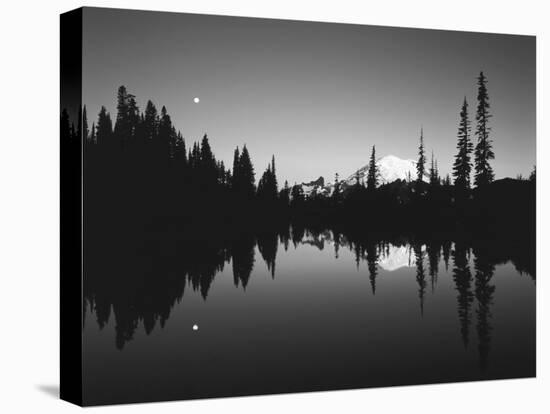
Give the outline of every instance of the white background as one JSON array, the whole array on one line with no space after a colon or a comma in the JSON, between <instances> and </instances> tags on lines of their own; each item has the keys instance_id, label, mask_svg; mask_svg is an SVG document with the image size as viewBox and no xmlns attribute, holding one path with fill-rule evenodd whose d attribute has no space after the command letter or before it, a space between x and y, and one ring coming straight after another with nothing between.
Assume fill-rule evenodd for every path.
<instances>
[{"instance_id":1,"label":"white background","mask_svg":"<svg viewBox=\"0 0 550 414\"><path fill-rule=\"evenodd\" d=\"M58 116L59 100L59 13L81 6L79 1L15 1L3 2L0 14L0 122L0 413L73 412L79 409L54 397L58 387L58 364L59 184ZM549 156L547 143L550 100L548 75L550 34L549 13L543 1L465 0L453 1L332 1L327 5L318 1L274 0L269 2L236 0L140 1L111 1L91 1L83 5L147 9L399 26L499 32L537 35L538 211L538 378L534 379L318 393L90 408L86 411L107 410L118 412L182 412L269 413L311 411L318 413L348 412L495 413L549 413L550 373L548 352L548 260L548 220L539 212L549 209L549 196L541 184L550 182L546 160ZM258 371L258 382L263 374Z\"/></svg>"}]
</instances>

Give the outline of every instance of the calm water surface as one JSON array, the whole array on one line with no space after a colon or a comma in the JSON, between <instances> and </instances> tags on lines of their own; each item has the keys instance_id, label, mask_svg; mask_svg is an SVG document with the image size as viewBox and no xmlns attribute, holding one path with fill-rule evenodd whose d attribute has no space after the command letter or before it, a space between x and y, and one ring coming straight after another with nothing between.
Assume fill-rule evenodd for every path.
<instances>
[{"instance_id":1,"label":"calm water surface","mask_svg":"<svg viewBox=\"0 0 550 414\"><path fill-rule=\"evenodd\" d=\"M289 392L535 376L535 286L534 263L497 255L488 247L475 247L459 241L427 242L405 240L373 241L359 245L331 232L315 233L304 232L290 236L266 235L248 238L222 247L205 244L168 248L145 244L128 252L128 259L118 251L115 259L91 260L89 275L85 278L84 343L84 401L91 404Z\"/></svg>"}]
</instances>

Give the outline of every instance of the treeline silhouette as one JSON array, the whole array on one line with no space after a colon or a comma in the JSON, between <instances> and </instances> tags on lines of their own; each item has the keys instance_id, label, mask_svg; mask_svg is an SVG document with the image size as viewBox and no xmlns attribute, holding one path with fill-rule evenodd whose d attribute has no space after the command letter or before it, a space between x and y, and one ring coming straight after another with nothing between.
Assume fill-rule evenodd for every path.
<instances>
[{"instance_id":1,"label":"treeline silhouette","mask_svg":"<svg viewBox=\"0 0 550 414\"><path fill-rule=\"evenodd\" d=\"M470 124L466 98L461 106L455 162L453 166L453 183L450 176L440 177L438 164L432 151L430 167L426 167L424 135L421 129L416 177L380 185L374 145L372 149L366 182L358 177L354 185L340 181L337 176L329 191L305 195L300 184L289 186L288 181L279 189L274 155L256 184L256 172L247 146L236 147L231 167L216 158L206 134L197 142L187 144L181 133L175 128L165 107L159 111L150 100L143 111L138 108L135 97L122 85L117 92L117 113L114 123L104 106L90 128L86 108L80 109L76 127L64 110L61 117L62 139L84 139L84 185L87 202L87 218L91 227L116 224L115 228L123 225L132 226L153 222L160 226L184 226L187 234L204 235L224 229L232 231L300 221L306 225L376 228L415 229L428 227L453 229L467 227L474 231L504 231L532 237L535 229L535 169L528 180L520 178L495 180L490 162L494 157L488 122L490 118L486 78L482 72L478 78L477 143L474 147L470 134ZM471 188L470 179L473 170L475 188Z\"/></svg>"}]
</instances>

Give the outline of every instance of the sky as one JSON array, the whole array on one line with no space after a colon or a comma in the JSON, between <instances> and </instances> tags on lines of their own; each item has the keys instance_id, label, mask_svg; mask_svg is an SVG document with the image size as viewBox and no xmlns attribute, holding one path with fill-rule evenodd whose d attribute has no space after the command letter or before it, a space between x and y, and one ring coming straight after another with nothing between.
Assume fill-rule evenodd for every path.
<instances>
[{"instance_id":1,"label":"sky","mask_svg":"<svg viewBox=\"0 0 550 414\"><path fill-rule=\"evenodd\" d=\"M122 84L135 96L141 109L150 98L159 109L165 104L175 126L184 135L187 145L207 134L216 157L231 166L234 148L245 144L250 151L258 179L274 154L279 182L300 183L322 176L331 181L336 173L345 178L368 162L373 144L378 158L390 154L406 159L417 159L420 130L422 126L428 158L433 149L442 176L451 172L456 146L460 106L466 96L474 132L477 89L476 78L482 70L487 77L495 158L492 164L497 178L528 176L535 163L536 131L535 36L525 36L262 19L108 9L85 8L83 24L83 99L91 124L103 104L116 118L116 91Z\"/></svg>"}]
</instances>

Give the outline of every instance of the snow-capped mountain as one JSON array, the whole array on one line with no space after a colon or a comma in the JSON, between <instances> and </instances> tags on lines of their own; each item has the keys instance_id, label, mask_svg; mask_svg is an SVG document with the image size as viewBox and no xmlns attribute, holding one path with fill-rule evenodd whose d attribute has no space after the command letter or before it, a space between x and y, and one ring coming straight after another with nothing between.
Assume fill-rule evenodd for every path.
<instances>
[{"instance_id":1,"label":"snow-capped mountain","mask_svg":"<svg viewBox=\"0 0 550 414\"><path fill-rule=\"evenodd\" d=\"M316 180L306 183L301 183L303 193L307 197L318 194L329 195L330 190L329 187L325 186L325 182L322 176Z\"/></svg>"},{"instance_id":2,"label":"snow-capped mountain","mask_svg":"<svg viewBox=\"0 0 550 414\"><path fill-rule=\"evenodd\" d=\"M413 181L416 177L416 170L417 162L414 160L406 159L402 159L393 155L387 155L377 160L376 164L377 164L379 175L379 185L387 184L399 180L408 180L409 176ZM358 175L360 182L366 181L369 167L367 164L348 177L344 182L348 185L355 185ZM426 172L424 177L424 181L428 182L429 178Z\"/></svg>"},{"instance_id":3,"label":"snow-capped mountain","mask_svg":"<svg viewBox=\"0 0 550 414\"><path fill-rule=\"evenodd\" d=\"M391 183L397 180L402 180L407 181L410 177L411 181L416 179L416 167L417 163L415 160L403 159L393 155L387 155L377 160L378 174L378 184L382 185ZM331 195L333 190L334 182L325 183L324 177L319 177L318 179L310 182L301 184L304 195L307 197L315 195ZM361 184L366 183L369 166L367 164L359 169L344 180L341 181L341 184L344 189L357 183L357 175ZM422 180L429 183L429 178L427 170Z\"/></svg>"}]
</instances>

